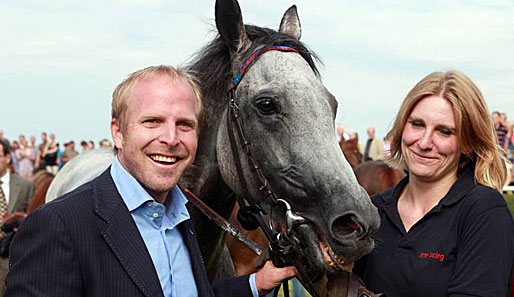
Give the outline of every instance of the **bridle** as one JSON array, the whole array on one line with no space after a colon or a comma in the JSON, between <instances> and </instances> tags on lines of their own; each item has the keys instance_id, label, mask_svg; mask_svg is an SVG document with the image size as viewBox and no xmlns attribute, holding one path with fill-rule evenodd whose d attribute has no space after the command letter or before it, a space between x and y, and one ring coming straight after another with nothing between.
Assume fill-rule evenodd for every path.
<instances>
[{"instance_id":1,"label":"bridle","mask_svg":"<svg viewBox=\"0 0 514 297\"><path fill-rule=\"evenodd\" d=\"M281 204L285 207L285 233L290 234L294 226L306 222L306 219L293 213L289 203L284 199L279 199L277 194L273 190L269 182L258 163L252 151L250 142L246 136L242 119L240 109L235 99L236 90L247 71L260 57L264 53L270 51L292 52L299 53L296 49L284 46L272 46L268 47L262 47L255 50L247 57L231 82L230 89L228 93L228 112L227 123L231 148L236 166L236 170L245 195L244 200L253 208L260 212L264 212L262 208L256 200L250 195L248 187L239 158L239 148L235 140L236 136L239 137L241 147L244 151L254 177L259 184L258 189L264 196L266 201L271 207L267 226L261 226L269 241L273 241L278 234L273 234L272 217L273 208Z\"/></svg>"},{"instance_id":2,"label":"bridle","mask_svg":"<svg viewBox=\"0 0 514 297\"><path fill-rule=\"evenodd\" d=\"M229 139L239 181L243 190L244 197L239 197L238 201L241 209L238 218L245 212L248 217L244 219L251 222L246 226L241 222L245 229L252 230L259 226L269 241L269 249L271 258L277 267L291 265L289 254L294 251L297 255L302 252L298 247L299 242L297 238L293 236L293 230L296 226L307 223L307 219L294 213L288 201L287 200L279 198L272 188L269 182L258 163L251 149L251 144L246 135L239 106L236 101L236 91L238 86L249 68L260 58L263 53L270 51L291 52L299 54L297 50L293 48L285 46L271 46L267 47L261 47L251 52L236 73L230 84L228 93L227 124ZM240 148L244 151L251 169L254 178L258 184L258 190L263 194L268 205L270 205L270 210L268 214L268 224L264 223L263 214L266 213L255 199L250 194L248 184L244 176L243 170L239 156ZM282 209L286 210L283 214L285 227L280 228L274 228L272 220L274 209ZM312 284L309 280L303 279L304 286L311 286ZM241 147L237 146L236 138L237 136Z\"/></svg>"}]
</instances>

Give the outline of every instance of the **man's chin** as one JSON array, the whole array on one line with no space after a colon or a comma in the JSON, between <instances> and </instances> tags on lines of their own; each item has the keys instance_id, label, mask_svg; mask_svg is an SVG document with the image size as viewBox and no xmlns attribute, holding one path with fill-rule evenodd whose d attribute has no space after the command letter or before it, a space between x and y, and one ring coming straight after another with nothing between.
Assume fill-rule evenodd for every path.
<instances>
[{"instance_id":1,"label":"man's chin","mask_svg":"<svg viewBox=\"0 0 514 297\"><path fill-rule=\"evenodd\" d=\"M179 180L172 182L171 183L169 179L166 183L157 184L153 183L140 183L147 192L158 202L162 204L166 199L169 192L170 191L175 187L178 181Z\"/></svg>"}]
</instances>

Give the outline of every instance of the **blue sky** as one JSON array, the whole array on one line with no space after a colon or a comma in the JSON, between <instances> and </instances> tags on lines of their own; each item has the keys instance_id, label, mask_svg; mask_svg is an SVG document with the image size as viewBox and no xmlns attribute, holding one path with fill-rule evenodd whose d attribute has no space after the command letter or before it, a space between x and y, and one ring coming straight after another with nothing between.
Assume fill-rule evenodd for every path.
<instances>
[{"instance_id":1,"label":"blue sky","mask_svg":"<svg viewBox=\"0 0 514 297\"><path fill-rule=\"evenodd\" d=\"M133 71L155 64L183 64L204 44L215 36L214 15L214 1L102 0L81 1L3 0L0 12L0 95L1 105L0 128L9 139L21 134L38 136L41 131L54 132L60 141L110 138L109 126L111 94L115 86ZM509 0L433 1L276 0L249 1L241 0L244 22L277 29L284 10L293 4L297 5L303 31L302 40L321 57L325 66L320 68L324 83L340 102L336 122L358 132L362 142L365 138L366 126L375 126L379 137L385 134L403 98L416 82L429 73L437 70L458 69L470 76L483 92L490 109L507 112L511 121L514 116L514 2Z\"/></svg>"}]
</instances>

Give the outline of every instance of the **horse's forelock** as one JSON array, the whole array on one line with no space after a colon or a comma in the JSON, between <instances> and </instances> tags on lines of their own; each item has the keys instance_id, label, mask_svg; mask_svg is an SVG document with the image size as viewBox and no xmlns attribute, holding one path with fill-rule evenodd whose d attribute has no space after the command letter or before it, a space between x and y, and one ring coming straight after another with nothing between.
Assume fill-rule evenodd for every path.
<instances>
[{"instance_id":1,"label":"horse's forelock","mask_svg":"<svg viewBox=\"0 0 514 297\"><path fill-rule=\"evenodd\" d=\"M205 100L210 100L211 98L222 98L225 94L232 75L232 70L230 50L224 43L220 36L218 36L198 52L192 59L187 67L198 77ZM315 62L323 64L319 57L304 44L289 36L268 28L265 28L252 25L245 25L246 34L253 44L242 56L246 56L258 47L266 46L286 46L295 48L306 61L317 77L321 76Z\"/></svg>"}]
</instances>

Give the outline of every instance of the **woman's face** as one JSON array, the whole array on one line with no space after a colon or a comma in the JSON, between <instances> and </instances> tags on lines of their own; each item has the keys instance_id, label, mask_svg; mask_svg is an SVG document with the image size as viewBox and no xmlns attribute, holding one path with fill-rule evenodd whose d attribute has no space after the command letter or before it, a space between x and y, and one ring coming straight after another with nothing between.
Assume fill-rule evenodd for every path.
<instances>
[{"instance_id":1,"label":"woman's face","mask_svg":"<svg viewBox=\"0 0 514 297\"><path fill-rule=\"evenodd\" d=\"M459 159L461 152L458 139L456 133L456 128L455 119L451 104L443 98L438 96L429 96L419 101L408 118L403 131L401 147L406 164L412 177L425 181L438 181L445 177L456 178Z\"/></svg>"}]
</instances>

